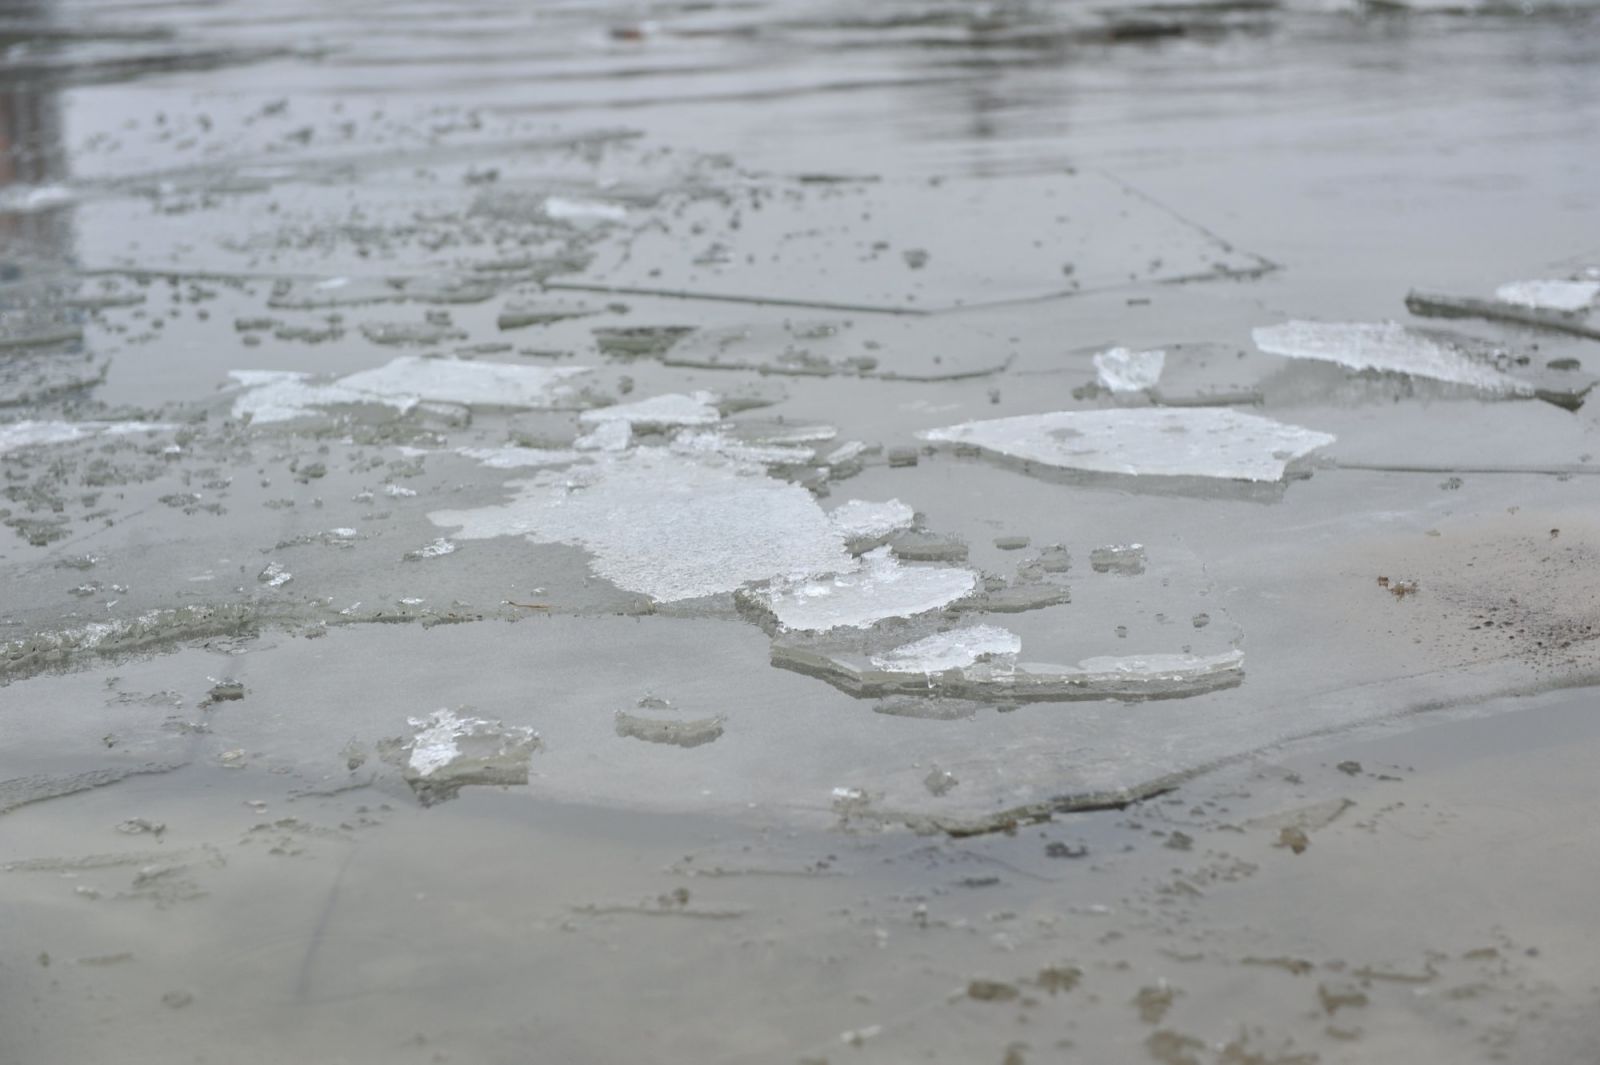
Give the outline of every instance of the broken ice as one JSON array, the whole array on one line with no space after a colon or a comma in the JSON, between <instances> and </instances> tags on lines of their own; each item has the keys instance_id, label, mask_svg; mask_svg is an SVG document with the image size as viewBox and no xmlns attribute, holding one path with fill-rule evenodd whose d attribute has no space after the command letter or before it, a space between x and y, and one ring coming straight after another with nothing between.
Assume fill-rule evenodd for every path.
<instances>
[{"instance_id":1,"label":"broken ice","mask_svg":"<svg viewBox=\"0 0 1600 1065\"><path fill-rule=\"evenodd\" d=\"M782 629L817 632L840 628L864 628L891 617L910 617L941 608L971 593L977 586L977 574L965 568L904 566L895 559L889 547L880 547L863 555L859 569L811 580L778 580L769 588L750 591L749 599L770 613Z\"/></svg>"},{"instance_id":2,"label":"broken ice","mask_svg":"<svg viewBox=\"0 0 1600 1065\"><path fill-rule=\"evenodd\" d=\"M1402 374L1472 387L1495 394L1532 395L1534 388L1473 357L1460 347L1394 323L1324 323L1295 320L1273 326L1256 328L1251 335L1261 351L1290 358L1332 362L1354 370L1372 370Z\"/></svg>"},{"instance_id":3,"label":"broken ice","mask_svg":"<svg viewBox=\"0 0 1600 1065\"><path fill-rule=\"evenodd\" d=\"M613 405L583 412L578 419L583 426L594 427L620 421L636 430L658 430L677 427L702 426L714 425L722 419L716 404L718 397L710 392L698 391L690 394L666 394L634 402Z\"/></svg>"},{"instance_id":4,"label":"broken ice","mask_svg":"<svg viewBox=\"0 0 1600 1065\"><path fill-rule=\"evenodd\" d=\"M876 546L892 534L911 528L915 515L911 507L896 498L880 503L851 499L842 504L829 514L829 519L853 550Z\"/></svg>"},{"instance_id":5,"label":"broken ice","mask_svg":"<svg viewBox=\"0 0 1600 1065\"><path fill-rule=\"evenodd\" d=\"M463 785L526 785L531 754L541 748L539 734L529 727L506 726L503 722L464 716L441 708L425 718L407 720L415 731L413 738L399 748L404 757L401 774L424 801L452 797Z\"/></svg>"},{"instance_id":6,"label":"broken ice","mask_svg":"<svg viewBox=\"0 0 1600 1065\"><path fill-rule=\"evenodd\" d=\"M1282 480L1289 462L1336 441L1332 435L1226 409L1200 408L1174 410L1154 409L1066 411L971 422L918 433L923 440L969 446L998 455L1058 468L1125 475L1225 478L1262 482Z\"/></svg>"},{"instance_id":7,"label":"broken ice","mask_svg":"<svg viewBox=\"0 0 1600 1065\"><path fill-rule=\"evenodd\" d=\"M1113 392L1135 392L1154 388L1158 383L1165 364L1166 352L1162 350L1135 351L1117 346L1093 357L1099 385Z\"/></svg>"},{"instance_id":8,"label":"broken ice","mask_svg":"<svg viewBox=\"0 0 1600 1065\"><path fill-rule=\"evenodd\" d=\"M1014 658L1021 651L1021 639L1014 633L998 626L977 625L932 635L871 657L872 665L889 672L930 674L970 666L984 658Z\"/></svg>"}]
</instances>

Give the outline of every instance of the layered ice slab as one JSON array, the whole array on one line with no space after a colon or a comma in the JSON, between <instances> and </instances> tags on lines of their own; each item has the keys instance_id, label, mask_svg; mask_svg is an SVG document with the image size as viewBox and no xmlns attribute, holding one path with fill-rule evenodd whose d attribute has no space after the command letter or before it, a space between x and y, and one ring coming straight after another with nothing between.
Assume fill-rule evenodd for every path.
<instances>
[{"instance_id":1,"label":"layered ice slab","mask_svg":"<svg viewBox=\"0 0 1600 1065\"><path fill-rule=\"evenodd\" d=\"M847 570L854 565L840 534L804 487L766 476L760 467L712 454L690 456L659 448L642 448L622 453L595 453L564 470L544 470L529 480L510 482L516 497L507 503L469 510L442 510L428 515L440 527L459 527L457 541L512 536L579 545L591 552L593 571L620 587L661 602L674 602L732 591L746 584L783 576L801 579Z\"/></svg>"},{"instance_id":2,"label":"layered ice slab","mask_svg":"<svg viewBox=\"0 0 1600 1065\"><path fill-rule=\"evenodd\" d=\"M1584 280L1530 280L1510 282L1497 287L1494 298L1503 302L1526 307L1564 312L1588 310L1600 295L1600 281Z\"/></svg>"},{"instance_id":3,"label":"layered ice slab","mask_svg":"<svg viewBox=\"0 0 1600 1065\"><path fill-rule=\"evenodd\" d=\"M978 585L978 574L966 568L901 565L886 545L864 554L859 568L815 579L804 580L780 579L763 588L751 589L744 594L745 602L767 612L782 630L810 632L866 628L886 619L910 617L939 609L974 592Z\"/></svg>"},{"instance_id":4,"label":"layered ice slab","mask_svg":"<svg viewBox=\"0 0 1600 1065\"><path fill-rule=\"evenodd\" d=\"M350 374L328 383L318 383L311 374L283 371L232 371L229 376L241 389L233 404L234 417L250 417L255 424L289 421L339 407L370 405L386 406L404 414L423 401L511 409L552 409L571 402L575 394L568 381L591 371L585 367L540 367L406 356L373 369Z\"/></svg>"},{"instance_id":5,"label":"layered ice slab","mask_svg":"<svg viewBox=\"0 0 1600 1065\"><path fill-rule=\"evenodd\" d=\"M1020 637L1006 629L990 625L975 625L930 635L876 654L846 640L784 635L774 640L771 659L775 665L819 677L854 697L909 695L1006 703L1108 699L1137 700L1186 697L1239 684L1243 678L1244 653L1236 648L1210 655L1171 653L1089 657L1074 665L1017 661L1023 645Z\"/></svg>"},{"instance_id":6,"label":"layered ice slab","mask_svg":"<svg viewBox=\"0 0 1600 1065\"><path fill-rule=\"evenodd\" d=\"M408 722L415 732L409 740L390 741L386 754L400 765L402 776L425 803L451 797L466 785L527 785L530 758L541 746L540 736L532 729L463 715L441 708L425 718L411 718Z\"/></svg>"},{"instance_id":7,"label":"layered ice slab","mask_svg":"<svg viewBox=\"0 0 1600 1065\"><path fill-rule=\"evenodd\" d=\"M1534 387L1507 374L1466 350L1464 346L1393 323L1328 323L1293 320L1279 325L1257 328L1252 333L1256 346L1264 352L1291 358L1331 362L1357 371L1368 370L1401 374L1465 386L1498 395L1533 396Z\"/></svg>"},{"instance_id":8,"label":"layered ice slab","mask_svg":"<svg viewBox=\"0 0 1600 1065\"><path fill-rule=\"evenodd\" d=\"M997 456L1069 470L1139 476L1223 478L1256 482L1281 481L1289 463L1336 441L1333 435L1227 409L1197 408L1173 410L1157 409L1067 411L970 422L918 433L921 438L932 442L973 447Z\"/></svg>"}]
</instances>

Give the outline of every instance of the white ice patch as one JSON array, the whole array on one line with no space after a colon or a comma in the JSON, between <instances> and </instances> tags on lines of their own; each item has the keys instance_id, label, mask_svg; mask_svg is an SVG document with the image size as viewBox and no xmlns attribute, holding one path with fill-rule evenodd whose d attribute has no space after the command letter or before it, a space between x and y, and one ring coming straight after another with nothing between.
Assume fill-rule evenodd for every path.
<instances>
[{"instance_id":1,"label":"white ice patch","mask_svg":"<svg viewBox=\"0 0 1600 1065\"><path fill-rule=\"evenodd\" d=\"M731 591L751 582L789 576L797 579L849 569L852 564L841 537L804 487L766 477L759 468L715 456L691 457L663 449L641 449L618 454L597 452L567 471L542 471L532 479L509 483L518 496L506 504L469 510L433 512L428 516L440 527L460 526L459 540L522 535L538 541L578 544L592 553L594 572L622 588L667 603Z\"/></svg>"},{"instance_id":2,"label":"white ice patch","mask_svg":"<svg viewBox=\"0 0 1600 1065\"><path fill-rule=\"evenodd\" d=\"M938 609L970 593L977 584L977 573L964 568L902 566L885 546L864 554L858 569L812 580L782 580L752 595L770 611L783 629L818 632L839 628L865 628L889 617L908 617Z\"/></svg>"},{"instance_id":3,"label":"white ice patch","mask_svg":"<svg viewBox=\"0 0 1600 1065\"><path fill-rule=\"evenodd\" d=\"M1060 468L1127 475L1193 476L1270 482L1281 479L1289 462L1335 441L1335 436L1221 408L1147 409L1057 412L972 422L918 433L925 440L972 446L1003 456Z\"/></svg>"},{"instance_id":4,"label":"white ice patch","mask_svg":"<svg viewBox=\"0 0 1600 1065\"><path fill-rule=\"evenodd\" d=\"M86 422L30 421L0 425L0 454L24 447L64 443L99 435L124 435L145 431L169 430L175 427L167 424L130 422Z\"/></svg>"},{"instance_id":5,"label":"white ice patch","mask_svg":"<svg viewBox=\"0 0 1600 1065\"><path fill-rule=\"evenodd\" d=\"M1439 340L1409 330L1396 323L1323 323L1297 320L1253 330L1253 341L1262 352L1293 358L1332 362L1356 370L1373 370L1403 374L1472 387L1498 394L1532 394L1533 388Z\"/></svg>"},{"instance_id":6,"label":"white ice patch","mask_svg":"<svg viewBox=\"0 0 1600 1065\"><path fill-rule=\"evenodd\" d=\"M422 719L412 718L407 721L416 730L408 760L409 768L422 778L427 778L464 759L480 760L491 755L504 757L531 751L539 738L532 728L506 726L502 723L460 716L447 709L441 709Z\"/></svg>"},{"instance_id":7,"label":"white ice patch","mask_svg":"<svg viewBox=\"0 0 1600 1065\"><path fill-rule=\"evenodd\" d=\"M1099 385L1113 392L1134 392L1154 388L1157 384L1164 368L1165 350L1135 351L1117 346L1093 357Z\"/></svg>"},{"instance_id":8,"label":"white ice patch","mask_svg":"<svg viewBox=\"0 0 1600 1065\"><path fill-rule=\"evenodd\" d=\"M911 527L915 516L912 508L896 498L882 503L851 499L830 512L829 517L835 528L848 541L863 541L878 540Z\"/></svg>"},{"instance_id":9,"label":"white ice patch","mask_svg":"<svg viewBox=\"0 0 1600 1065\"><path fill-rule=\"evenodd\" d=\"M684 431L677 434L671 444L672 450L684 455L720 455L730 459L767 466L798 465L810 462L814 456L814 449L806 447L747 442L735 439L719 431L707 430L703 431Z\"/></svg>"},{"instance_id":10,"label":"white ice patch","mask_svg":"<svg viewBox=\"0 0 1600 1065\"><path fill-rule=\"evenodd\" d=\"M985 657L1015 658L1021 648L1021 638L1005 628L988 625L977 625L940 633L906 644L871 658L872 665L889 672L930 674L968 667Z\"/></svg>"},{"instance_id":11,"label":"white ice patch","mask_svg":"<svg viewBox=\"0 0 1600 1065\"><path fill-rule=\"evenodd\" d=\"M498 448L461 448L455 453L474 460L487 467L497 469L533 468L566 465L582 460L584 456L576 450L546 449L523 447L502 447Z\"/></svg>"},{"instance_id":12,"label":"white ice patch","mask_svg":"<svg viewBox=\"0 0 1600 1065\"><path fill-rule=\"evenodd\" d=\"M570 394L566 379L590 372L586 367L536 367L406 356L370 370L361 371L325 384L313 384L310 374L279 371L233 371L228 375L243 388L233 405L234 417L251 416L255 423L281 422L305 416L327 407L366 404L383 404L404 413L424 400L475 406L539 409L555 406Z\"/></svg>"},{"instance_id":13,"label":"white ice patch","mask_svg":"<svg viewBox=\"0 0 1600 1065\"><path fill-rule=\"evenodd\" d=\"M1503 302L1529 307L1567 312L1573 312L1587 309L1600 294L1600 281L1529 280L1505 283L1495 290L1495 298Z\"/></svg>"},{"instance_id":14,"label":"white ice patch","mask_svg":"<svg viewBox=\"0 0 1600 1065\"><path fill-rule=\"evenodd\" d=\"M581 424L594 428L612 422L620 422L639 429L661 429L681 427L700 427L717 424L722 418L716 406L718 396L705 390L688 394L666 394L634 402L615 405L583 412L579 419Z\"/></svg>"},{"instance_id":15,"label":"white ice patch","mask_svg":"<svg viewBox=\"0 0 1600 1065\"><path fill-rule=\"evenodd\" d=\"M602 421L589 432L577 438L573 443L574 450L582 451L610 451L614 452L626 450L632 441L632 425L626 420Z\"/></svg>"},{"instance_id":16,"label":"white ice patch","mask_svg":"<svg viewBox=\"0 0 1600 1065\"><path fill-rule=\"evenodd\" d=\"M68 186L58 185L16 185L0 190L0 210L9 213L31 213L69 205L78 199L77 193Z\"/></svg>"},{"instance_id":17,"label":"white ice patch","mask_svg":"<svg viewBox=\"0 0 1600 1065\"><path fill-rule=\"evenodd\" d=\"M1027 663L1018 667L1019 672L1036 679L1057 677L1079 680L1091 685L1129 679L1145 681L1182 682L1205 676L1238 671L1242 666L1245 654L1237 649L1215 655L1199 656L1188 654L1152 654L1121 656L1101 656L1084 659L1074 667L1034 663Z\"/></svg>"},{"instance_id":18,"label":"white ice patch","mask_svg":"<svg viewBox=\"0 0 1600 1065\"><path fill-rule=\"evenodd\" d=\"M544 214L552 220L582 223L591 222L621 222L627 219L627 209L621 205L555 196L549 196L544 202Z\"/></svg>"}]
</instances>

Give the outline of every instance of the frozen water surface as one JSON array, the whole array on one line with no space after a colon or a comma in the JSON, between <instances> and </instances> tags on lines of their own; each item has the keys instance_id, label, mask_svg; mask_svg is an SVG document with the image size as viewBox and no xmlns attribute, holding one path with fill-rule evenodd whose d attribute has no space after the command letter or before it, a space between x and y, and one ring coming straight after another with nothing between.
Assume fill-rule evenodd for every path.
<instances>
[{"instance_id":1,"label":"frozen water surface","mask_svg":"<svg viewBox=\"0 0 1600 1065\"><path fill-rule=\"evenodd\" d=\"M1281 480L1289 463L1335 441L1332 435L1226 409L1067 411L970 422L920 433L921 438L936 443L969 446L1004 457L1065 469L1138 476L1203 477L1265 482Z\"/></svg>"},{"instance_id":2,"label":"frozen water surface","mask_svg":"<svg viewBox=\"0 0 1600 1065\"><path fill-rule=\"evenodd\" d=\"M1416 376L1501 394L1532 395L1533 387L1468 354L1461 347L1394 323L1331 323L1292 321L1280 325L1257 328L1252 334L1257 346L1265 352L1297 359L1311 359L1336 363L1357 370L1372 370Z\"/></svg>"}]
</instances>

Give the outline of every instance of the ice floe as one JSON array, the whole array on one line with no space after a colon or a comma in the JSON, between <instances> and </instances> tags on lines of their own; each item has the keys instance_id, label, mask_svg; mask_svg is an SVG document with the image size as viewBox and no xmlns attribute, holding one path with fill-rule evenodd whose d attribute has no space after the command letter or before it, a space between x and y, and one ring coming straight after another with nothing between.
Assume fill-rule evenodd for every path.
<instances>
[{"instance_id":1,"label":"ice floe","mask_svg":"<svg viewBox=\"0 0 1600 1065\"><path fill-rule=\"evenodd\" d=\"M408 356L319 385L310 374L286 371L232 370L228 376L242 388L233 405L234 417L250 417L257 424L293 420L332 407L371 404L387 406L403 413L425 400L475 406L534 409L555 407L572 396L567 381L590 371L583 367L535 367Z\"/></svg>"},{"instance_id":2,"label":"ice floe","mask_svg":"<svg viewBox=\"0 0 1600 1065\"><path fill-rule=\"evenodd\" d=\"M1497 394L1531 395L1535 389L1469 354L1462 347L1394 323L1329 323L1294 320L1277 325L1254 329L1252 336L1261 351L1290 358L1332 362L1351 369L1390 372L1462 385Z\"/></svg>"},{"instance_id":3,"label":"ice floe","mask_svg":"<svg viewBox=\"0 0 1600 1065\"><path fill-rule=\"evenodd\" d=\"M831 511L829 517L834 526L850 545L879 543L895 533L912 528L916 513L910 506L895 498L881 503L852 499Z\"/></svg>"},{"instance_id":4,"label":"ice floe","mask_svg":"<svg viewBox=\"0 0 1600 1065\"><path fill-rule=\"evenodd\" d=\"M975 625L935 634L900 646L870 658L873 665L887 672L929 674L971 666L983 658L1014 658L1021 651L1021 638L1014 633L998 626Z\"/></svg>"},{"instance_id":5,"label":"ice floe","mask_svg":"<svg viewBox=\"0 0 1600 1065\"><path fill-rule=\"evenodd\" d=\"M591 427L619 421L639 430L658 430L677 427L700 427L713 425L721 420L721 414L716 405L719 397L705 390L686 394L665 394L633 402L613 405L583 412L579 419L581 424Z\"/></svg>"},{"instance_id":6,"label":"ice floe","mask_svg":"<svg viewBox=\"0 0 1600 1065\"><path fill-rule=\"evenodd\" d=\"M751 590L746 597L771 615L782 630L821 632L841 628L866 628L888 618L910 617L943 607L971 593L977 586L977 573L965 568L902 565L885 546L864 554L858 568L811 580L775 580L769 587Z\"/></svg>"},{"instance_id":7,"label":"ice floe","mask_svg":"<svg viewBox=\"0 0 1600 1065\"><path fill-rule=\"evenodd\" d=\"M0 454L26 447L64 443L100 435L125 435L145 431L169 430L174 426L158 423L122 422L73 422L26 420L8 424L0 424Z\"/></svg>"},{"instance_id":8,"label":"ice floe","mask_svg":"<svg viewBox=\"0 0 1600 1065\"><path fill-rule=\"evenodd\" d=\"M970 422L922 432L917 435L931 442L971 446L997 455L1064 469L1127 475L1224 478L1261 482L1280 481L1290 462L1336 441L1333 435L1227 409L1199 408L1174 410L1148 409L1055 412Z\"/></svg>"},{"instance_id":9,"label":"ice floe","mask_svg":"<svg viewBox=\"0 0 1600 1065\"><path fill-rule=\"evenodd\" d=\"M1164 350L1134 351L1126 348L1116 347L1095 355L1093 359L1099 385L1113 392L1136 392L1154 388L1158 383L1165 364L1166 354Z\"/></svg>"},{"instance_id":10,"label":"ice floe","mask_svg":"<svg viewBox=\"0 0 1600 1065\"><path fill-rule=\"evenodd\" d=\"M506 726L503 722L465 716L443 708L423 718L412 718L407 721L415 731L412 738L395 749L401 760L402 775L424 802L451 797L465 785L519 785L528 783L528 768L531 755L542 747L540 737L531 727Z\"/></svg>"}]
</instances>

